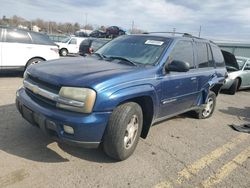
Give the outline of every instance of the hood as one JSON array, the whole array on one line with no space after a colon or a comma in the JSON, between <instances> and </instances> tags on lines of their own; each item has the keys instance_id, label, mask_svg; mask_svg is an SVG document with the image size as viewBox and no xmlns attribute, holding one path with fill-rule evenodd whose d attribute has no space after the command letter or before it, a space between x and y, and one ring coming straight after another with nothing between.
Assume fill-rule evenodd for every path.
<instances>
[{"instance_id":1,"label":"hood","mask_svg":"<svg viewBox=\"0 0 250 188\"><path fill-rule=\"evenodd\" d=\"M239 70L239 66L234 55L232 53L222 50L221 50L225 61L226 67L229 72L232 71L237 71Z\"/></svg>"},{"instance_id":2,"label":"hood","mask_svg":"<svg viewBox=\"0 0 250 188\"><path fill-rule=\"evenodd\" d=\"M98 60L97 58L93 57L73 57L71 58L66 58L45 62L30 66L27 70L28 74L31 74L32 76L49 83L59 86L92 87L93 84L97 84L108 79L125 74L129 72L134 72L141 67L138 67L122 64L115 62L110 62L102 60Z\"/></svg>"}]
</instances>

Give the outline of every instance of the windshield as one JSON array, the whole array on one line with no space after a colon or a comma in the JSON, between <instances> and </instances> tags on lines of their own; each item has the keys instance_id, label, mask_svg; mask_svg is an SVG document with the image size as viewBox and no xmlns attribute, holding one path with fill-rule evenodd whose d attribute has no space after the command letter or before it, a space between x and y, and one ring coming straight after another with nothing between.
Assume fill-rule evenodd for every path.
<instances>
[{"instance_id":1,"label":"windshield","mask_svg":"<svg viewBox=\"0 0 250 188\"><path fill-rule=\"evenodd\" d=\"M236 59L239 66L240 71L242 69L244 65L247 60L245 59L238 58Z\"/></svg>"},{"instance_id":2,"label":"windshield","mask_svg":"<svg viewBox=\"0 0 250 188\"><path fill-rule=\"evenodd\" d=\"M148 65L152 65L156 63L160 57L169 42L168 38L153 36L143 36L133 35L130 35L126 36L122 36L117 38L112 41L111 41L99 49L97 52L105 57L109 58L110 57L118 57L127 59L135 63Z\"/></svg>"},{"instance_id":3,"label":"windshield","mask_svg":"<svg viewBox=\"0 0 250 188\"><path fill-rule=\"evenodd\" d=\"M70 37L67 37L61 40L62 43L67 43L70 39Z\"/></svg>"}]
</instances>

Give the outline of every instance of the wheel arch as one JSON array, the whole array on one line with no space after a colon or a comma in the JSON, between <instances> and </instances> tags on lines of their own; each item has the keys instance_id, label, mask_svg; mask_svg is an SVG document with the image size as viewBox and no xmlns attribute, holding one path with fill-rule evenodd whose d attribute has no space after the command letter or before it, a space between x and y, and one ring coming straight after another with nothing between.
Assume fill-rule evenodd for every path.
<instances>
[{"instance_id":1,"label":"wheel arch","mask_svg":"<svg viewBox=\"0 0 250 188\"><path fill-rule=\"evenodd\" d=\"M138 96L140 97L136 97L128 99L119 103L118 106L125 103L130 102L134 102L138 104L141 108L143 113L143 124L142 131L140 136L145 139L147 136L153 120L154 114L154 104L152 98L149 96Z\"/></svg>"},{"instance_id":2,"label":"wheel arch","mask_svg":"<svg viewBox=\"0 0 250 188\"><path fill-rule=\"evenodd\" d=\"M40 59L42 59L40 60L46 61L46 59L42 57L38 56L36 56L31 58L26 62L25 66L25 70L27 68L28 64L32 59L37 59L35 58Z\"/></svg>"}]
</instances>

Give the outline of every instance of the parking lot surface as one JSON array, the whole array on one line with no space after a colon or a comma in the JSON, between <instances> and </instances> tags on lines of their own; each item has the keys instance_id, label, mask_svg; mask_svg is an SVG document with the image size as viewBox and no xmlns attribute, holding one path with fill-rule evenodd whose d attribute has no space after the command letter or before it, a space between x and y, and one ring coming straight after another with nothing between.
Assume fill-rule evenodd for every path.
<instances>
[{"instance_id":1,"label":"parking lot surface","mask_svg":"<svg viewBox=\"0 0 250 188\"><path fill-rule=\"evenodd\" d=\"M99 149L86 149L59 144L47 137L37 128L32 126L21 117L15 106L15 92L22 84L22 78L14 75L7 75L0 78L0 187L69 187L153 187L157 188L168 187L250 187L250 135L232 130L228 125L233 124L239 125L250 121L250 91L240 91L235 96L222 94L217 98L217 106L214 114L210 119L198 120L186 115L182 115L163 122L152 127L146 140L141 139L135 152L130 158L122 162L116 162L109 158Z\"/></svg>"}]
</instances>

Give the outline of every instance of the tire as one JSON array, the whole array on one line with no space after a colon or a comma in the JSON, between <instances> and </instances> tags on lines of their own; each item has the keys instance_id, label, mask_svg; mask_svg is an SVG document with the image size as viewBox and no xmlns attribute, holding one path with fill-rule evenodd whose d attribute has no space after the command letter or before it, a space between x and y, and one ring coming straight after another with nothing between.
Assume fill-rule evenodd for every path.
<instances>
[{"instance_id":1,"label":"tire","mask_svg":"<svg viewBox=\"0 0 250 188\"><path fill-rule=\"evenodd\" d=\"M27 67L38 63L44 61L44 59L40 58L33 58L29 60L26 65L25 69L27 69Z\"/></svg>"},{"instance_id":2,"label":"tire","mask_svg":"<svg viewBox=\"0 0 250 188\"><path fill-rule=\"evenodd\" d=\"M205 119L211 117L214 111L216 104L216 94L213 92L211 90L208 96L207 102L203 108L196 111L195 110L195 114L196 118L201 119Z\"/></svg>"},{"instance_id":3,"label":"tire","mask_svg":"<svg viewBox=\"0 0 250 188\"><path fill-rule=\"evenodd\" d=\"M240 79L236 78L233 83L231 87L230 87L228 91L230 93L228 94L234 95L238 89L239 84L239 80Z\"/></svg>"},{"instance_id":4,"label":"tire","mask_svg":"<svg viewBox=\"0 0 250 188\"><path fill-rule=\"evenodd\" d=\"M68 55L68 50L64 48L60 50L60 55L65 57L66 56Z\"/></svg>"},{"instance_id":5,"label":"tire","mask_svg":"<svg viewBox=\"0 0 250 188\"><path fill-rule=\"evenodd\" d=\"M119 106L113 111L109 120L108 125L105 131L103 142L103 148L105 153L112 158L119 161L124 160L131 156L135 149L138 143L142 129L143 121L143 115L141 107L136 103L132 102L128 102Z\"/></svg>"}]
</instances>

